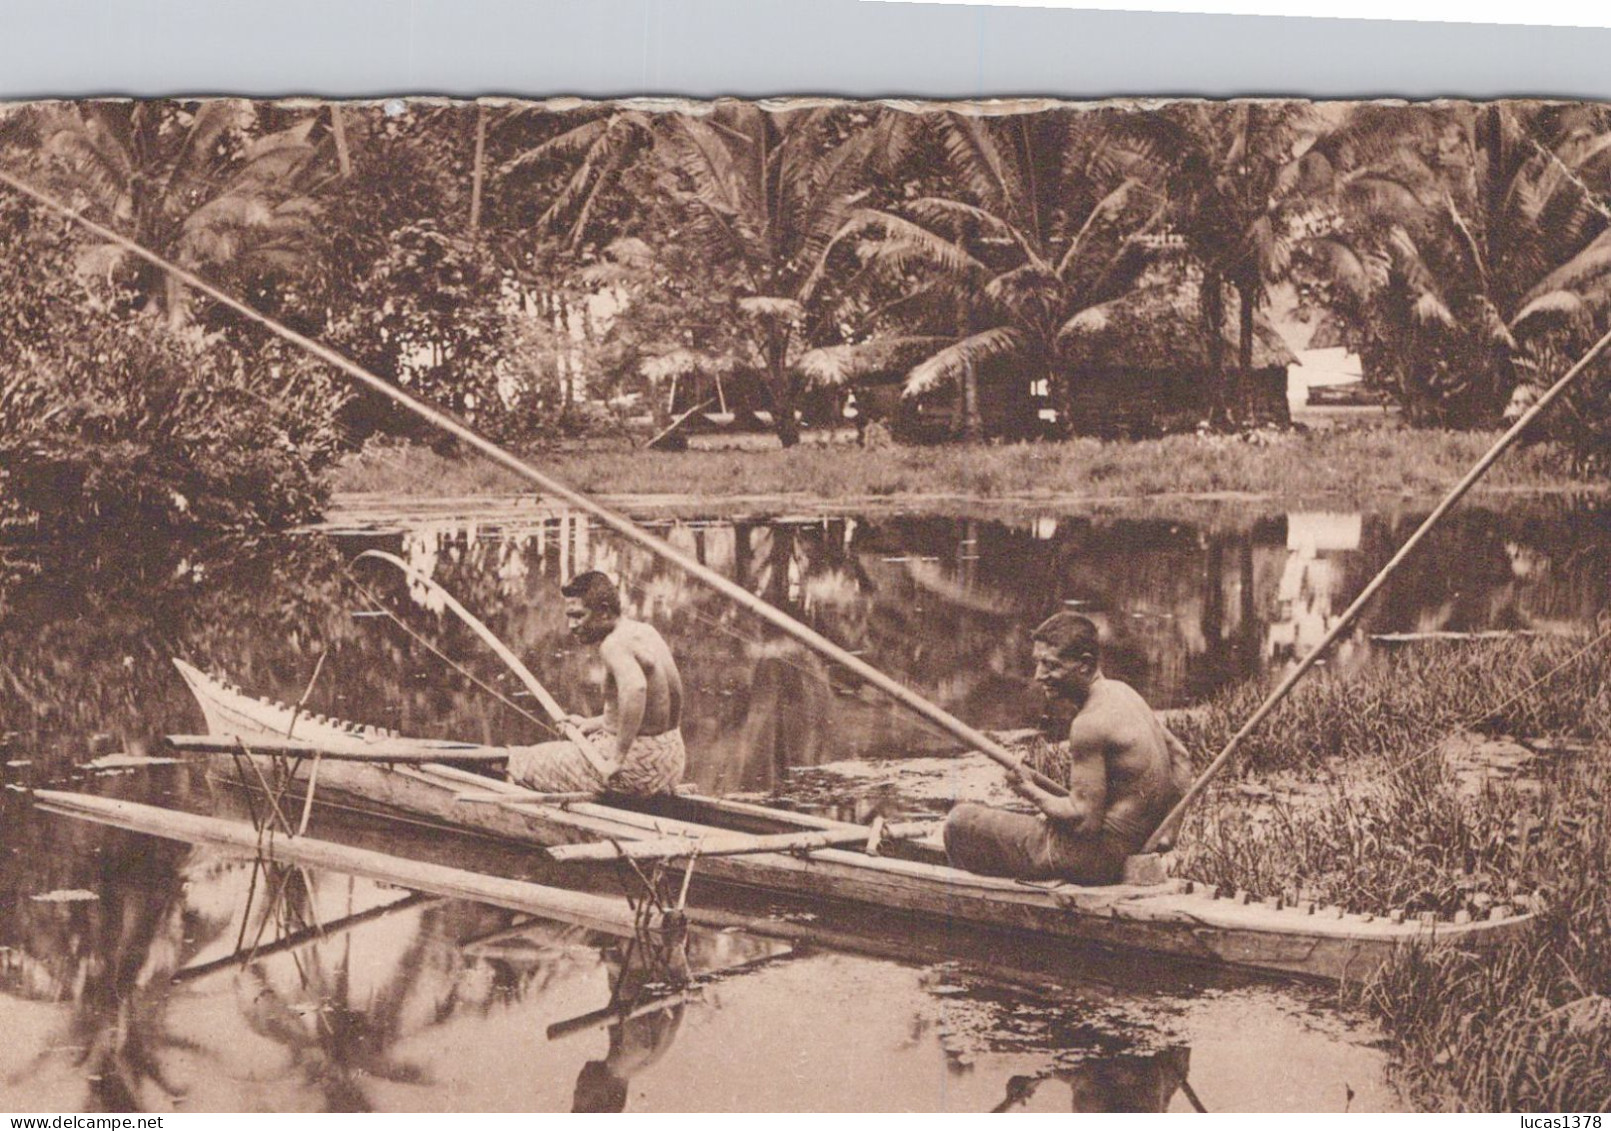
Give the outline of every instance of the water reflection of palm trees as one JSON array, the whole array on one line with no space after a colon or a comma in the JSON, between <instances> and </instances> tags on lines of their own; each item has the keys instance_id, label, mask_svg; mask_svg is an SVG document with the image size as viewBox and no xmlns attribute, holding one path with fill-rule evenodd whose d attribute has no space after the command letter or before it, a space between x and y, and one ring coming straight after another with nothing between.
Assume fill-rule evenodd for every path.
<instances>
[{"instance_id":1,"label":"water reflection of palm trees","mask_svg":"<svg viewBox=\"0 0 1611 1131\"><path fill-rule=\"evenodd\" d=\"M166 1020L171 997L169 977L195 948L222 933L226 921L194 911L185 898L187 871L182 847L70 822L46 821L35 815L10 814L37 834L17 847L23 854L7 872L18 888L8 893L9 923L0 936L18 941L1 989L26 999L72 1002L64 1033L5 1083L13 1095L25 1085L61 1096L83 1087L75 1106L84 1111L170 1110L182 1091L164 1066L167 1053L198 1050L198 1046L172 1032ZM36 903L17 893L29 890L88 890L94 898L64 903Z\"/></svg>"},{"instance_id":2,"label":"water reflection of palm trees","mask_svg":"<svg viewBox=\"0 0 1611 1131\"><path fill-rule=\"evenodd\" d=\"M393 1056L391 1049L404 1033L402 1018L406 1003L421 979L431 954L422 932L416 932L392 966L394 973L369 998L363 1009L354 1007L351 934L332 948L313 946L289 952L285 963L296 975L288 984L272 977L265 963L247 961L236 988L243 1020L253 1033L283 1047L294 1071L323 1098L323 1110L338 1112L375 1111L363 1083L367 1078L415 1085L428 1081L422 1068ZM272 922L276 935L302 934L319 921L314 877L302 867L259 861L264 889L271 893L258 912L259 944L263 928ZM246 935L253 908L248 906L242 917L242 936ZM326 961L329 949L335 950L334 962ZM348 880L349 910L352 886Z\"/></svg>"}]
</instances>

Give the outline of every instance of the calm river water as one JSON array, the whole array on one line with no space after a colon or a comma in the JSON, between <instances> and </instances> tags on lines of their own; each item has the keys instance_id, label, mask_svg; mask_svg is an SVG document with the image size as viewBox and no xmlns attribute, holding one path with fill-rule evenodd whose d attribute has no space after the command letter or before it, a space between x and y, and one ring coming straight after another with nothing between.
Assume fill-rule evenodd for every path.
<instances>
[{"instance_id":1,"label":"calm river water","mask_svg":"<svg viewBox=\"0 0 1611 1131\"><path fill-rule=\"evenodd\" d=\"M854 817L943 809L946 799L903 791L899 760L946 758L955 746L697 584L564 509L510 501L465 509L351 504L324 529L249 542L161 548L135 539L52 548L0 547L0 1027L0 1110L298 1110L825 1110L1385 1110L1399 1106L1375 1032L1335 1009L1327 992L1169 967L1149 958L882 946L796 950L738 933L695 934L691 961L707 977L693 996L625 1020L589 1016L634 988L621 939L329 873L269 869L205 849L130 835L33 811L26 789L47 783L239 816L240 796L189 765L99 770L89 762L202 726L169 660L177 655L274 699L299 700L313 677L309 709L420 735L530 742L543 735L514 679L389 566L352 560L365 548L389 549L435 577L516 648L567 706L597 710L600 671L565 635L558 586L571 572L594 567L621 576L631 611L660 625L679 655L688 687L689 776L705 789L835 802L834 775L863 782L837 811ZM1026 684L1029 628L1061 607L1089 612L1106 631L1109 668L1161 706L1186 706L1308 649L1414 526L1416 514L1223 514L1200 523L1050 515L995 521L904 514L648 520L673 543L980 727L1031 724L1041 705ZM1534 502L1459 512L1383 596L1333 662L1367 664L1391 634L1502 629L1559 632L1581 628L1611 596L1611 531L1597 503ZM530 875L531 860L498 848L323 816L322 834L500 873ZM887 789L864 789L870 762Z\"/></svg>"}]
</instances>

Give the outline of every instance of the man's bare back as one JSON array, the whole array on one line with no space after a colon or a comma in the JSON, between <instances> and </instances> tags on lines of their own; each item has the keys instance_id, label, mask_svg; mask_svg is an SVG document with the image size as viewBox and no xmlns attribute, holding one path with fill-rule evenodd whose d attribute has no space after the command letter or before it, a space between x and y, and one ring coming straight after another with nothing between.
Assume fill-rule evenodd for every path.
<instances>
[{"instance_id":1,"label":"man's bare back","mask_svg":"<svg viewBox=\"0 0 1611 1131\"><path fill-rule=\"evenodd\" d=\"M945 824L946 849L954 865L984 874L1093 883L1115 882L1122 873L1125 859L1140 848L1184 792L1190 781L1190 756L1132 687L1101 674L1095 625L1086 618L1066 613L1049 618L1033 635L1036 680L1048 695L1069 700L1077 709L1068 729L1066 748L1070 759L1066 796L1058 796L1021 773L1008 780L1012 789L1036 807L1035 816L966 803L954 807Z\"/></svg>"},{"instance_id":2,"label":"man's bare back","mask_svg":"<svg viewBox=\"0 0 1611 1131\"><path fill-rule=\"evenodd\" d=\"M1190 785L1190 764L1183 746L1168 732L1139 693L1122 681L1098 675L1092 682L1086 701L1069 725L1070 753L1101 759L1106 795L1103 805L1093 807L1079 829L1084 832L1106 831L1138 850Z\"/></svg>"},{"instance_id":3,"label":"man's bare back","mask_svg":"<svg viewBox=\"0 0 1611 1131\"><path fill-rule=\"evenodd\" d=\"M569 716L568 740L520 749L510 757L510 778L535 789L551 791L604 788L643 795L675 790L687 763L680 727L684 689L676 663L666 640L649 624L624 617L615 582L595 570L575 576L562 589L570 634L597 648L606 668L605 701L601 714L589 717Z\"/></svg>"},{"instance_id":4,"label":"man's bare back","mask_svg":"<svg viewBox=\"0 0 1611 1131\"><path fill-rule=\"evenodd\" d=\"M680 674L669 647L661 635L650 624L621 617L612 631L599 645L600 654L606 665L605 706L602 718L603 727L619 735L624 733L623 714L630 724L635 691L641 686L643 701L640 718L626 744L639 735L653 736L678 728L680 724L683 692Z\"/></svg>"}]
</instances>

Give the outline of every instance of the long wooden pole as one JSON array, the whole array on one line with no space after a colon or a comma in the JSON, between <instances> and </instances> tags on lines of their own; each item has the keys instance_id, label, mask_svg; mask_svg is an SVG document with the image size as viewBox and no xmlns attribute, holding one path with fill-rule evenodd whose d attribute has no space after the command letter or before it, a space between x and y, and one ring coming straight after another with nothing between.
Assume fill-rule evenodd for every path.
<instances>
[{"instance_id":1,"label":"long wooden pole","mask_svg":"<svg viewBox=\"0 0 1611 1131\"><path fill-rule=\"evenodd\" d=\"M249 743L250 752L312 757L316 756L335 761L347 761L383 764L406 764L507 761L509 749L502 747L453 743L445 740L378 739L364 749L342 749L315 742L255 736ZM174 750L189 753L230 753L240 751L240 740L234 736L210 735L168 735L163 741ZM142 759L139 764L155 764L153 760Z\"/></svg>"},{"instance_id":2,"label":"long wooden pole","mask_svg":"<svg viewBox=\"0 0 1611 1131\"><path fill-rule=\"evenodd\" d=\"M443 586L390 553L378 550L369 550L360 554L354 561L371 558L388 562L403 572L410 580L427 588L429 592L440 599L485 643L497 654L531 692L565 738L572 742L603 779L613 771L604 765L590 741L570 719L568 715L537 678L509 648L481 621L472 614Z\"/></svg>"},{"instance_id":3,"label":"long wooden pole","mask_svg":"<svg viewBox=\"0 0 1611 1131\"><path fill-rule=\"evenodd\" d=\"M479 434L444 411L420 401L333 350L263 314L188 271L125 236L87 218L48 195L0 169L0 182L70 219L91 232L123 248L276 335L292 343L478 451L496 463L591 516L623 538L672 563L819 654L850 671L914 713L991 758L1012 773L1021 774L1056 796L1066 796L1067 787L1030 768L999 743L778 609L601 504L524 461Z\"/></svg>"},{"instance_id":4,"label":"long wooden pole","mask_svg":"<svg viewBox=\"0 0 1611 1131\"><path fill-rule=\"evenodd\" d=\"M550 918L619 936L633 933L636 918L624 900L483 874L309 837L262 836L247 822L193 814L129 801L69 792L38 790L34 794L41 807L60 814L180 841L217 845L272 860L330 870L403 885L417 892L473 901Z\"/></svg>"},{"instance_id":5,"label":"long wooden pole","mask_svg":"<svg viewBox=\"0 0 1611 1131\"><path fill-rule=\"evenodd\" d=\"M40 790L33 794L42 810L187 843L219 844L254 859L260 851L268 858L361 875L436 895L466 899L622 936L633 935L638 922L625 900L471 872L307 837L262 837L247 822L196 815L144 804L77 793ZM1021 957L1058 962L1072 954L1052 955L1001 946L991 932L957 931L957 925L929 930L909 918L896 916L884 927L855 930L693 904L684 908L689 924L720 931L737 930L762 937L921 964L956 960L961 953L985 965L973 975L998 985L1035 988L1046 993L1065 993L1063 980L1036 972L1038 964L1027 967L1009 980L995 973ZM1103 985L1082 976L1086 989Z\"/></svg>"},{"instance_id":6,"label":"long wooden pole","mask_svg":"<svg viewBox=\"0 0 1611 1131\"><path fill-rule=\"evenodd\" d=\"M1248 735L1263 720L1351 626L1376 593L1438 523L1521 435L1611 344L1611 331L1603 336L1515 422L1466 473L1349 606L1318 645L1297 664L1235 734L1174 807L1143 846L1143 852L1152 852L1160 841L1171 835L1188 807L1229 760Z\"/></svg>"}]
</instances>

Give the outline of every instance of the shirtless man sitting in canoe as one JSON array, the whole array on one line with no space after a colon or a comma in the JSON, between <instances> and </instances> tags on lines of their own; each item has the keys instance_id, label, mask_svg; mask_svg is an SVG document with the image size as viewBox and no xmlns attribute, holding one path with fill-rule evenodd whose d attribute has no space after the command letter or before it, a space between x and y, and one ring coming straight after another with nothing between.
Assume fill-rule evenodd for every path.
<instances>
[{"instance_id":1,"label":"shirtless man sitting in canoe","mask_svg":"<svg viewBox=\"0 0 1611 1131\"><path fill-rule=\"evenodd\" d=\"M1020 774L1010 780L1011 787L1040 811L1031 815L969 803L956 805L943 828L946 849L952 865L981 874L1035 880L1056 879L1089 884L1116 883L1122 876L1126 857L1139 852L1148 837L1182 796L1192 780L1189 754L1132 687L1101 674L1097 628L1088 618L1064 612L1045 620L1032 634L1036 681L1049 696L1066 698L1078 709L1068 728L1069 796L1060 798Z\"/></svg>"},{"instance_id":2,"label":"shirtless man sitting in canoe","mask_svg":"<svg viewBox=\"0 0 1611 1131\"><path fill-rule=\"evenodd\" d=\"M570 716L569 721L590 745L585 753L572 741L551 742L514 751L508 763L509 779L538 791L612 791L640 795L671 792L681 780L686 758L680 727L683 691L681 677L668 645L651 625L624 617L616 584L602 572L588 571L574 577L562 587L570 633L585 643L597 646L606 668L605 705L602 715L591 717Z\"/></svg>"}]
</instances>

